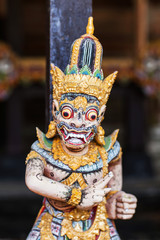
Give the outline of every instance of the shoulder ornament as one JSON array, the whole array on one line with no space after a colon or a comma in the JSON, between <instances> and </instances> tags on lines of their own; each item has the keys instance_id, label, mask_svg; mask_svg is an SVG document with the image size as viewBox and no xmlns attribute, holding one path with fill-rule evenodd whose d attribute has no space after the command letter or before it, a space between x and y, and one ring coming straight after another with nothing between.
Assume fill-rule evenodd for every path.
<instances>
[{"instance_id":1,"label":"shoulder ornament","mask_svg":"<svg viewBox=\"0 0 160 240\"><path fill-rule=\"evenodd\" d=\"M25 163L26 165L30 159L34 159L35 158L39 159L43 161L44 165L46 165L46 162L44 158L39 154L35 151L31 150L29 154L27 155Z\"/></svg>"},{"instance_id":2,"label":"shoulder ornament","mask_svg":"<svg viewBox=\"0 0 160 240\"><path fill-rule=\"evenodd\" d=\"M76 170L82 166L84 166L88 164L91 165L97 161L98 153L98 149L97 145L94 141L89 144L89 148L87 153L84 155L80 156L76 156L70 155L64 151L64 150L60 142L60 138L58 137L54 139L52 147L52 151L54 159L57 160L61 161L63 163L73 170L75 171Z\"/></svg>"},{"instance_id":3,"label":"shoulder ornament","mask_svg":"<svg viewBox=\"0 0 160 240\"><path fill-rule=\"evenodd\" d=\"M48 151L51 151L52 147L53 139L51 139L47 138L45 134L38 128L36 128L37 137L39 142L40 147Z\"/></svg>"},{"instance_id":4,"label":"shoulder ornament","mask_svg":"<svg viewBox=\"0 0 160 240\"><path fill-rule=\"evenodd\" d=\"M122 150L118 141L117 140L118 135L119 131L119 129L115 130L112 134L105 138L105 145L104 147L106 151L108 154L108 162L109 164L112 160L112 163L120 159L122 155Z\"/></svg>"},{"instance_id":5,"label":"shoulder ornament","mask_svg":"<svg viewBox=\"0 0 160 240\"><path fill-rule=\"evenodd\" d=\"M112 148L116 141L118 136L119 130L118 128L117 130L116 130L111 134L109 136L105 137L105 143L104 147L107 152Z\"/></svg>"}]
</instances>

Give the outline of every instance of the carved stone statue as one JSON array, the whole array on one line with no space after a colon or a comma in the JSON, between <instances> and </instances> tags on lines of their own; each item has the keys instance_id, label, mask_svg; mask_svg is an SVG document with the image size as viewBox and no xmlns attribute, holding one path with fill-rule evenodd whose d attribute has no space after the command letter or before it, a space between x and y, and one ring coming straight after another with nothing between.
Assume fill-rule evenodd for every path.
<instances>
[{"instance_id":1,"label":"carved stone statue","mask_svg":"<svg viewBox=\"0 0 160 240\"><path fill-rule=\"evenodd\" d=\"M135 196L126 193L121 190L122 186L122 151L119 143L117 140L118 130L115 130L111 135L104 137L105 132L101 126L110 92L118 72L115 72L104 79L101 67L102 53L102 47L99 41L93 34L94 30L92 17L90 17L87 25L86 34L75 40L72 46L70 61L64 74L57 66L51 65L51 73L53 81L53 121L50 122L48 130L46 134L37 129L37 134L38 140L31 145L31 150L26 159L26 184L30 190L40 195L44 196L43 206L40 210L34 225L26 240L38 240L70 240L107 240L112 239L116 240L120 239L114 224L114 219L130 219L135 212L136 204L137 200Z\"/></svg>"}]
</instances>

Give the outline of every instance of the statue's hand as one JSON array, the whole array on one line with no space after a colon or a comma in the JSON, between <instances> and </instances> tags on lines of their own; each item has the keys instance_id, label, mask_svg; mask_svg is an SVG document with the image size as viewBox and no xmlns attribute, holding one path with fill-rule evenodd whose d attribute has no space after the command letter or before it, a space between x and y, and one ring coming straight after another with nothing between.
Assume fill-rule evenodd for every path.
<instances>
[{"instance_id":1,"label":"statue's hand","mask_svg":"<svg viewBox=\"0 0 160 240\"><path fill-rule=\"evenodd\" d=\"M134 195L125 193L126 192L120 191L115 194L109 199L107 201L107 209L109 218L114 219L131 219L133 216L135 212L135 210L137 206L137 199Z\"/></svg>"},{"instance_id":2,"label":"statue's hand","mask_svg":"<svg viewBox=\"0 0 160 240\"><path fill-rule=\"evenodd\" d=\"M120 192L120 193L117 198L116 209L116 214L118 219L128 219L132 218L135 212L135 210L137 206L137 199L134 195L125 193L126 192Z\"/></svg>"},{"instance_id":3,"label":"statue's hand","mask_svg":"<svg viewBox=\"0 0 160 240\"><path fill-rule=\"evenodd\" d=\"M99 180L99 181L92 185L82 190L82 199L80 205L76 206L79 208L84 209L89 209L103 201L104 196L112 189L110 188L105 188L105 187L110 180L113 176L113 174L111 171L109 174L104 177L104 178Z\"/></svg>"}]
</instances>

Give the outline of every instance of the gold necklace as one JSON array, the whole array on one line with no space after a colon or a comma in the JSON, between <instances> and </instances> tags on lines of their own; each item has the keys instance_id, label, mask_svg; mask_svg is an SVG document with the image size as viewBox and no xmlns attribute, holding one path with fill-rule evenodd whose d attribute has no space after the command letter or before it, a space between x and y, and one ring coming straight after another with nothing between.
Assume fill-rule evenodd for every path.
<instances>
[{"instance_id":1,"label":"gold necklace","mask_svg":"<svg viewBox=\"0 0 160 240\"><path fill-rule=\"evenodd\" d=\"M70 155L64 151L63 147L62 147L60 138L58 137L53 140L52 150L53 156L55 160L58 160L69 166L72 170L75 170L82 166L84 166L88 164L90 165L94 163L98 160L97 155L98 157L98 147L96 143L94 141L89 144L88 151L85 155L80 156L76 156Z\"/></svg>"}]
</instances>

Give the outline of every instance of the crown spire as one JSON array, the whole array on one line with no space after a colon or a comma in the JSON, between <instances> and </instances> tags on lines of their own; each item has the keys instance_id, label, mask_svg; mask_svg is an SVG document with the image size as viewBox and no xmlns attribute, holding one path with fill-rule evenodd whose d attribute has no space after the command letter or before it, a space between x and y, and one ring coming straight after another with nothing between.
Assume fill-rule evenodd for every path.
<instances>
[{"instance_id":1,"label":"crown spire","mask_svg":"<svg viewBox=\"0 0 160 240\"><path fill-rule=\"evenodd\" d=\"M80 93L90 95L96 97L99 101L101 105L105 105L107 101L117 74L117 72L115 72L104 79L103 72L101 68L101 65L103 49L101 44L97 38L93 35L94 33L93 17L89 17L88 22L86 29L86 33L79 38L74 41L71 48L71 52L69 64L66 69L64 74L57 66L51 65L51 73L53 81L53 98L60 101L62 95L66 93Z\"/></svg>"},{"instance_id":2,"label":"crown spire","mask_svg":"<svg viewBox=\"0 0 160 240\"><path fill-rule=\"evenodd\" d=\"M72 45L70 58L69 65L70 70L68 72L67 68L66 74L72 74L80 72L80 74L89 74L97 73L93 76L99 77L102 81L103 79L103 74L101 70L101 66L102 56L103 51L102 46L98 39L93 35L94 33L93 17L89 17L88 20L88 24L86 28L86 34L82 35L80 38L76 39Z\"/></svg>"},{"instance_id":3,"label":"crown spire","mask_svg":"<svg viewBox=\"0 0 160 240\"><path fill-rule=\"evenodd\" d=\"M88 19L88 23L86 29L86 34L93 35L94 31L93 18L94 17L89 17Z\"/></svg>"}]
</instances>

